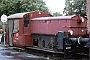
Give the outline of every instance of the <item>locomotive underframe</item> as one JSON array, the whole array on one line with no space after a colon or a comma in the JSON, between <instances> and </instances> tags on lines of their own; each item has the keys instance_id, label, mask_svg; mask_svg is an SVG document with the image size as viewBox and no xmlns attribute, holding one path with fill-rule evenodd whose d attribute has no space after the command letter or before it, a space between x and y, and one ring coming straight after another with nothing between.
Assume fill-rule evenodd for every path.
<instances>
[{"instance_id":1,"label":"locomotive underframe","mask_svg":"<svg viewBox=\"0 0 90 60\"><path fill-rule=\"evenodd\" d=\"M55 46L53 45L56 44L56 40L55 42L56 38L55 35L46 35L36 34L32 34L33 46L36 46L40 48L51 49L53 50Z\"/></svg>"},{"instance_id":2,"label":"locomotive underframe","mask_svg":"<svg viewBox=\"0 0 90 60\"><path fill-rule=\"evenodd\" d=\"M57 32L59 33L55 35L51 35L39 34L32 34L33 46L36 46L41 49L46 49L54 51L63 52L64 53L64 57L67 58L72 58L75 54L79 53L83 54L81 53L88 53L88 48L86 47L86 43L90 40L87 38L82 38L79 42L78 39L80 38L74 37L66 37L66 36L65 32L61 31L59 32ZM86 41L85 42L85 40L86 40ZM79 43L80 43L80 44L79 45Z\"/></svg>"}]
</instances>

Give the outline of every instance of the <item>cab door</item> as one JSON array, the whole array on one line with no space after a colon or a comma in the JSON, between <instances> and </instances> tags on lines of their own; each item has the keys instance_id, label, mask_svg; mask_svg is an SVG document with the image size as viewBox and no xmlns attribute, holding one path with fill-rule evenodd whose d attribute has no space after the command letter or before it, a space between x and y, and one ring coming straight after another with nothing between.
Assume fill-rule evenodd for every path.
<instances>
[{"instance_id":1,"label":"cab door","mask_svg":"<svg viewBox=\"0 0 90 60\"><path fill-rule=\"evenodd\" d=\"M12 44L13 38L13 31L14 21L12 20L8 20L8 34L9 38L8 36L9 41L9 45L12 46L13 46L13 42Z\"/></svg>"}]
</instances>

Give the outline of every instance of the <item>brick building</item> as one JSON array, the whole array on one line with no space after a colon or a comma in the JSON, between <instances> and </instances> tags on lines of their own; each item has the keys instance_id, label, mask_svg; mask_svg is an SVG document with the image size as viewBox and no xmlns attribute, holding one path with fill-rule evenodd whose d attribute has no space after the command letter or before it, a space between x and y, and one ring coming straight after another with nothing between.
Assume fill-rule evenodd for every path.
<instances>
[{"instance_id":1,"label":"brick building","mask_svg":"<svg viewBox=\"0 0 90 60\"><path fill-rule=\"evenodd\" d=\"M87 26L90 31L90 0L87 0L87 5L86 3L87 7L87 10L86 8L87 14L87 20L88 18L87 25Z\"/></svg>"}]
</instances>

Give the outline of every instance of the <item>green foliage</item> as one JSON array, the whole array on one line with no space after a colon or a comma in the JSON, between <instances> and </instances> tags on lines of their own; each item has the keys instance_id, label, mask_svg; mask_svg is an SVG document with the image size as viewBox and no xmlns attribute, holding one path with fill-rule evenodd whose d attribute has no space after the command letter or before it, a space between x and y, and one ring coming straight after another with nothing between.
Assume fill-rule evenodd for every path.
<instances>
[{"instance_id":1,"label":"green foliage","mask_svg":"<svg viewBox=\"0 0 90 60\"><path fill-rule=\"evenodd\" d=\"M56 12L52 14L54 15L52 16L61 16L63 15L59 13L61 12Z\"/></svg>"},{"instance_id":2,"label":"green foliage","mask_svg":"<svg viewBox=\"0 0 90 60\"><path fill-rule=\"evenodd\" d=\"M2 22L0 20L0 29L3 29Z\"/></svg>"},{"instance_id":3,"label":"green foliage","mask_svg":"<svg viewBox=\"0 0 90 60\"><path fill-rule=\"evenodd\" d=\"M3 14L10 15L16 13L25 12L36 11L37 10L42 11L48 13L50 13L48 8L45 6L45 2L42 0L0 0L0 14L1 12L0 16Z\"/></svg>"},{"instance_id":4,"label":"green foliage","mask_svg":"<svg viewBox=\"0 0 90 60\"><path fill-rule=\"evenodd\" d=\"M69 15L77 15L86 16L86 0L66 0L66 4L65 2L66 5L64 9L64 14Z\"/></svg>"}]
</instances>

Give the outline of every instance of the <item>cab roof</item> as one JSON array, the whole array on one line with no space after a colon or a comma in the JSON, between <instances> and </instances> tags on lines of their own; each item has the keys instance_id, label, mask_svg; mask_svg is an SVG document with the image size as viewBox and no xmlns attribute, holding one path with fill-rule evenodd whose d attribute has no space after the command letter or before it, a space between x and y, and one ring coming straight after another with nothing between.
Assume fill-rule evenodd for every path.
<instances>
[{"instance_id":1,"label":"cab roof","mask_svg":"<svg viewBox=\"0 0 90 60\"><path fill-rule=\"evenodd\" d=\"M31 20L49 20L60 19L71 19L75 16L60 16L56 17L44 17L34 18Z\"/></svg>"},{"instance_id":2,"label":"cab roof","mask_svg":"<svg viewBox=\"0 0 90 60\"><path fill-rule=\"evenodd\" d=\"M24 15L28 13L30 12L25 12L23 13L19 13L13 14L9 16L8 15L8 19L20 18L23 18L23 14Z\"/></svg>"}]
</instances>

